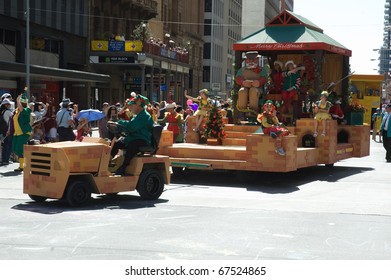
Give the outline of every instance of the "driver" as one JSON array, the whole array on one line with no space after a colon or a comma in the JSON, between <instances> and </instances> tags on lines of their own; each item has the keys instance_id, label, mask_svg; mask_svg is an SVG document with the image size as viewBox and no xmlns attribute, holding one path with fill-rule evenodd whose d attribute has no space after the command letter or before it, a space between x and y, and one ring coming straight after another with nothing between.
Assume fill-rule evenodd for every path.
<instances>
[{"instance_id":1,"label":"driver","mask_svg":"<svg viewBox=\"0 0 391 280\"><path fill-rule=\"evenodd\" d=\"M149 102L148 98L141 95L137 95L131 99L127 103L128 107L133 114L133 118L130 120L119 120L118 124L126 128L127 136L121 137L115 141L111 151L111 155L112 159L118 152L120 148L126 150L126 152L124 157L124 161L121 167L117 170L116 175L124 175L126 167L128 166L132 158L138 154L139 147L151 145L151 141L153 124L153 120L151 116L145 109L145 107Z\"/></svg>"}]
</instances>

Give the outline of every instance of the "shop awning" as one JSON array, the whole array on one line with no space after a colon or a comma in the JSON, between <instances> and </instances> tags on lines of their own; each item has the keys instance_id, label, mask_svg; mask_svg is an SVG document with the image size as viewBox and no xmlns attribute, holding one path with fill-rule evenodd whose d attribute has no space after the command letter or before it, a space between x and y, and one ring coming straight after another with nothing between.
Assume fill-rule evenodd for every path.
<instances>
[{"instance_id":1,"label":"shop awning","mask_svg":"<svg viewBox=\"0 0 391 280\"><path fill-rule=\"evenodd\" d=\"M39 79L53 81L70 81L89 82L110 83L110 76L108 75L89 72L66 69L49 67L42 66L36 65L30 65L30 75L31 79ZM18 77L26 77L26 65L21 63L9 62L0 61L0 76L3 77L13 78Z\"/></svg>"},{"instance_id":2,"label":"shop awning","mask_svg":"<svg viewBox=\"0 0 391 280\"><path fill-rule=\"evenodd\" d=\"M236 51L258 51L262 54L291 51L293 52L321 50L346 56L351 56L352 52L340 43L323 33L323 30L305 18L285 10L273 19L262 29L233 44L233 49Z\"/></svg>"}]
</instances>

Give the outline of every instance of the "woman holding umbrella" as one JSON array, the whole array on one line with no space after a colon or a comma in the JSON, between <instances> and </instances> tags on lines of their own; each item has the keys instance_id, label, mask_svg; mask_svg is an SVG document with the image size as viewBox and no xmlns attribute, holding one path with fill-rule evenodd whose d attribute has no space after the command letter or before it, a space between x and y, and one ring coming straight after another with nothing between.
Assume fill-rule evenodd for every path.
<instances>
[{"instance_id":1,"label":"woman holding umbrella","mask_svg":"<svg viewBox=\"0 0 391 280\"><path fill-rule=\"evenodd\" d=\"M82 139L86 136L91 135L92 132L91 127L89 123L88 119L84 118L80 118L79 121L79 123L77 127L76 141L82 141Z\"/></svg>"}]
</instances>

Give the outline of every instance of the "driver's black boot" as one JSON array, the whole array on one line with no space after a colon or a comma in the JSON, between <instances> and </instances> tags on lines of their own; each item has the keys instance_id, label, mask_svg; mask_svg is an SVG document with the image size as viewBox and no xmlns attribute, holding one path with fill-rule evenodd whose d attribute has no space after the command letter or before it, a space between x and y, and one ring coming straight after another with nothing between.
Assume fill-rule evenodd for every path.
<instances>
[{"instance_id":1,"label":"driver's black boot","mask_svg":"<svg viewBox=\"0 0 391 280\"><path fill-rule=\"evenodd\" d=\"M115 175L121 175L121 176L125 174L125 166L122 165L119 169L118 167L118 169L115 173Z\"/></svg>"}]
</instances>

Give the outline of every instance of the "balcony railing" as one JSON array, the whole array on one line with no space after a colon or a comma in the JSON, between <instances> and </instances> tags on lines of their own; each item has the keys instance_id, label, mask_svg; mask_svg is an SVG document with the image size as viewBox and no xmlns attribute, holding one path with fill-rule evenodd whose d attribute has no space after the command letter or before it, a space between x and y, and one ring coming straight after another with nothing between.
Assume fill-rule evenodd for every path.
<instances>
[{"instance_id":1,"label":"balcony railing","mask_svg":"<svg viewBox=\"0 0 391 280\"><path fill-rule=\"evenodd\" d=\"M179 49L163 47L153 43L147 42L145 43L144 44L144 52L163 57L178 61L184 63L188 64L189 62L189 53L185 51Z\"/></svg>"}]
</instances>

